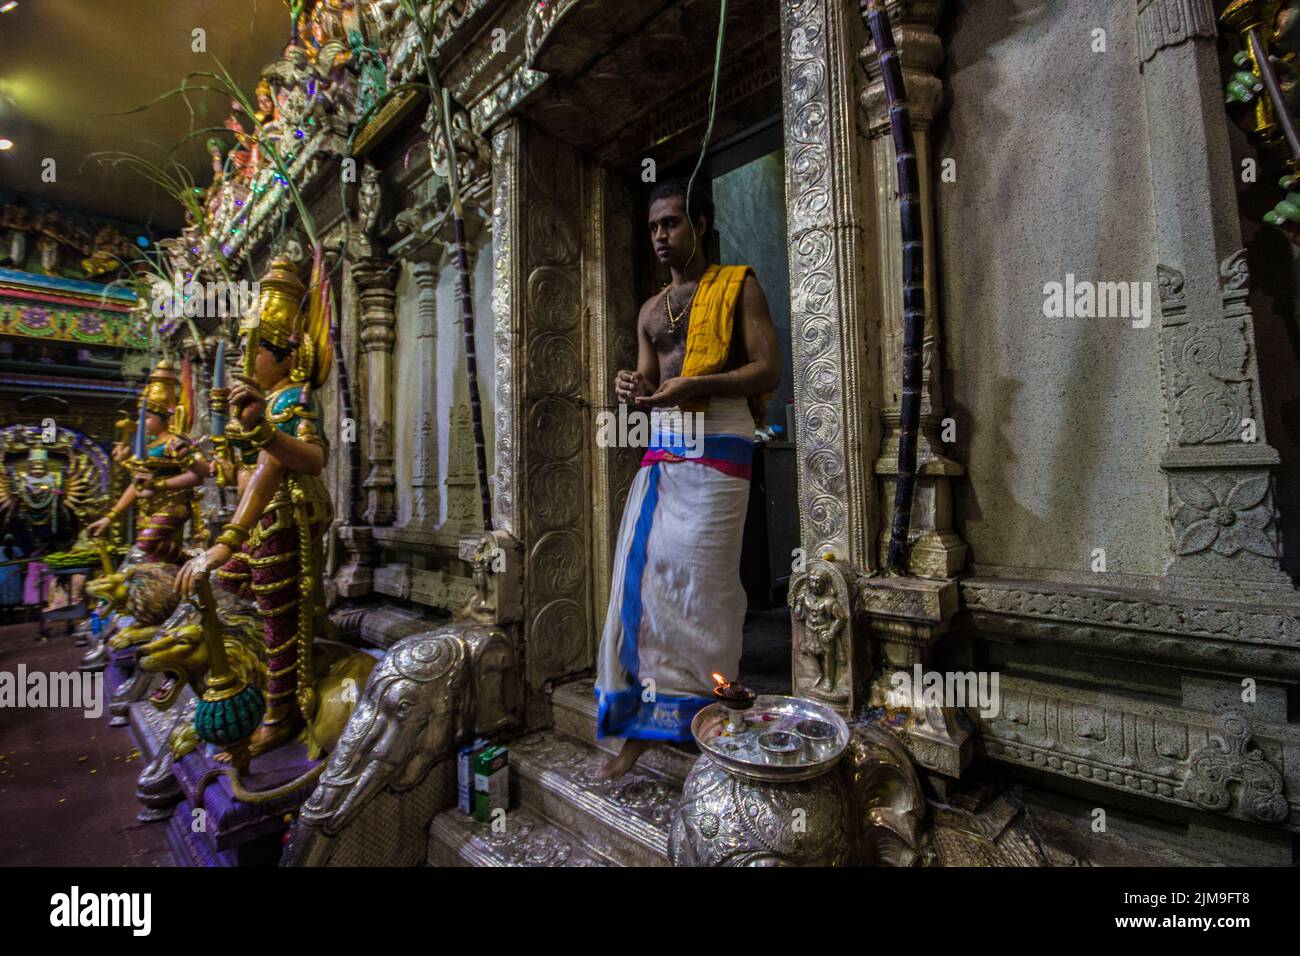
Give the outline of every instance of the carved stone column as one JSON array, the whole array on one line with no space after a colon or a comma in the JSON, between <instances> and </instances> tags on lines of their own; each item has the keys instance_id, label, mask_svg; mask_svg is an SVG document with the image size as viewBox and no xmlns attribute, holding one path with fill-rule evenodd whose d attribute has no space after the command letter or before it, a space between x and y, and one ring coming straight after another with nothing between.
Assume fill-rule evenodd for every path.
<instances>
[{"instance_id":1,"label":"carved stone column","mask_svg":"<svg viewBox=\"0 0 1300 956\"><path fill-rule=\"evenodd\" d=\"M418 261L411 266L411 276L416 288L416 328L414 344L417 353L418 385L410 400L414 402L417 413L411 468L411 512L407 527L429 532L436 531L440 509L439 472L437 458L436 394L437 340L437 285L442 266L440 261Z\"/></svg>"},{"instance_id":2,"label":"carved stone column","mask_svg":"<svg viewBox=\"0 0 1300 956\"><path fill-rule=\"evenodd\" d=\"M959 606L956 582L900 578L875 578L859 582L856 612L865 617L875 637L879 662L871 683L869 703L872 707L890 704L894 714L888 722L896 730L916 763L932 772L931 781L942 790L944 778L957 779L974 755L973 725L962 719L955 706L904 704L889 700L896 674L906 674L910 685L918 663L925 672L931 663L938 642L948 630Z\"/></svg>"},{"instance_id":3,"label":"carved stone column","mask_svg":"<svg viewBox=\"0 0 1300 956\"><path fill-rule=\"evenodd\" d=\"M394 517L393 439L392 434L393 409L392 386L396 318L394 289L397 273L388 259L370 257L355 263L351 271L357 287L360 309L360 342L366 368L366 399L365 412L369 419L369 471L362 484L366 497L364 520L372 526L390 525Z\"/></svg>"},{"instance_id":4,"label":"carved stone column","mask_svg":"<svg viewBox=\"0 0 1300 956\"><path fill-rule=\"evenodd\" d=\"M926 314L923 340L923 379L921 429L918 440L917 486L912 519L912 543L908 566L911 575L949 579L965 566L967 547L953 529L950 480L965 473L963 467L945 456L938 431L945 416L941 387L941 343L938 310L939 300L934 248L933 174L929 145L930 128L945 107L943 85L935 73L944 58L941 40L934 31L943 7L943 0L901 0L887 4L900 56L917 155L925 253L924 287ZM901 393L902 332L902 241L897 198L899 190L886 93L875 48L869 42L860 57L870 79L861 97L869 133L875 186L876 262L881 299L881 361L884 435L874 469L880 478L883 516L877 545L879 560L883 563L888 542L896 480Z\"/></svg>"},{"instance_id":5,"label":"carved stone column","mask_svg":"<svg viewBox=\"0 0 1300 956\"><path fill-rule=\"evenodd\" d=\"M1170 577L1241 581L1290 589L1280 567L1276 509L1269 470L1280 458L1266 440L1250 308L1247 304L1249 277L1242 237L1217 50L1214 8L1211 0L1138 0L1139 57L1147 110L1162 322L1159 337L1169 443L1161 463L1167 475L1171 554L1168 569Z\"/></svg>"},{"instance_id":6,"label":"carved stone column","mask_svg":"<svg viewBox=\"0 0 1300 956\"><path fill-rule=\"evenodd\" d=\"M375 558L373 532L368 526L345 526L338 527L338 538L346 554L346 562L334 577L338 597L349 598L362 596L373 591L373 565Z\"/></svg>"}]
</instances>

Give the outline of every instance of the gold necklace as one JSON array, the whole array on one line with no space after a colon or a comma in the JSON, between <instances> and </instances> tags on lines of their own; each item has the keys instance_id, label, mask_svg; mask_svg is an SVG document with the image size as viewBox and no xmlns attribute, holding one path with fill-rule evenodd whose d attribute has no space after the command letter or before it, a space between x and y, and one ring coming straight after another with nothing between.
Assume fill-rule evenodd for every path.
<instances>
[{"instance_id":1,"label":"gold necklace","mask_svg":"<svg viewBox=\"0 0 1300 956\"><path fill-rule=\"evenodd\" d=\"M678 315L674 316L671 309L671 283L664 285L665 310L670 334L676 335L679 324L687 317L693 302L695 292L698 291L698 283L686 305Z\"/></svg>"}]
</instances>

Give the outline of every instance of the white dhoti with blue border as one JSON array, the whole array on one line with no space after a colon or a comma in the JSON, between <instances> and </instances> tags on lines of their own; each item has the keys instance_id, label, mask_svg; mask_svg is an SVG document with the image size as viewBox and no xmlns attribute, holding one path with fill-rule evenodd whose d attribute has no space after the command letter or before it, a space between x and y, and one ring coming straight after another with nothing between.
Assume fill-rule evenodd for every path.
<instances>
[{"instance_id":1,"label":"white dhoti with blue border","mask_svg":"<svg viewBox=\"0 0 1300 956\"><path fill-rule=\"evenodd\" d=\"M705 415L702 454L690 458L684 436L668 432L653 440L631 488L619 531L607 616L599 653L595 691L598 704L597 737L609 736L667 740L690 740L690 720L711 700L715 672L730 680L737 679L747 601L738 572L750 486L754 424L746 399L713 399Z\"/></svg>"}]
</instances>

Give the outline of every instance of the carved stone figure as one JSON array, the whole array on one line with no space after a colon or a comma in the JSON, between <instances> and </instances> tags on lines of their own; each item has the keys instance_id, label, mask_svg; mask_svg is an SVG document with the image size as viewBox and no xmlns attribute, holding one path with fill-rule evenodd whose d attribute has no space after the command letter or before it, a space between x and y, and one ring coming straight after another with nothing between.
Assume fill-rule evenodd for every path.
<instances>
[{"instance_id":1,"label":"carved stone figure","mask_svg":"<svg viewBox=\"0 0 1300 956\"><path fill-rule=\"evenodd\" d=\"M377 662L372 656L336 642L319 641L314 649L312 687L319 704L305 731L309 759L317 759L334 748L351 714L360 692ZM143 673L163 675L149 701L160 710L169 710L186 684L201 696L211 663L208 645L203 639L199 608L191 601L186 601L151 641L142 648L139 665ZM264 689L269 682L267 655L256 610L229 598L223 601L220 617L222 643L232 667L243 683ZM196 743L191 734L181 734L173 739L173 755L179 759Z\"/></svg>"},{"instance_id":2,"label":"carved stone figure","mask_svg":"<svg viewBox=\"0 0 1300 956\"><path fill-rule=\"evenodd\" d=\"M132 255L134 249L116 227L106 224L98 229L92 242L91 254L80 263L86 276L93 278L115 271L125 265L128 257Z\"/></svg>"},{"instance_id":3,"label":"carved stone figure","mask_svg":"<svg viewBox=\"0 0 1300 956\"><path fill-rule=\"evenodd\" d=\"M166 359L151 372L141 395L143 431L135 437L139 445L132 453L122 445L115 452L133 474L132 482L107 514L88 526L88 532L95 537L102 535L111 523L133 506L136 514L136 546L146 555L145 560L179 565L182 553L184 528L188 520L193 519L196 530L203 524L197 512L197 489L209 472L208 466L186 434L191 424L192 404L187 385Z\"/></svg>"},{"instance_id":4,"label":"carved stone figure","mask_svg":"<svg viewBox=\"0 0 1300 956\"><path fill-rule=\"evenodd\" d=\"M813 561L805 573L795 575L791 581L789 601L794 619L802 625L798 632L796 653L813 663L812 680L809 684L799 680L796 661L796 689L821 699L839 703L848 699L846 664L851 653L851 629L849 625L852 604L847 582L841 570L828 561Z\"/></svg>"},{"instance_id":5,"label":"carved stone figure","mask_svg":"<svg viewBox=\"0 0 1300 956\"><path fill-rule=\"evenodd\" d=\"M104 625L98 639L92 642L81 663L82 670L97 670L107 666L110 650L123 650L147 642L174 611L178 602L174 587L175 565L150 560L145 552L137 547L131 550L118 570L102 575L87 584L86 591L89 598L103 600L108 606Z\"/></svg>"},{"instance_id":6,"label":"carved stone figure","mask_svg":"<svg viewBox=\"0 0 1300 956\"><path fill-rule=\"evenodd\" d=\"M458 182L462 189L489 174L491 169L491 150L487 140L473 130L468 114L452 105L452 135L456 153ZM447 139L440 113L431 105L422 128L431 134L432 167L435 174L445 179L449 177Z\"/></svg>"},{"instance_id":7,"label":"carved stone figure","mask_svg":"<svg viewBox=\"0 0 1300 956\"><path fill-rule=\"evenodd\" d=\"M358 196L358 209L357 224L362 233L371 234L377 226L382 199L379 169L372 164L366 163L363 167Z\"/></svg>"}]
</instances>

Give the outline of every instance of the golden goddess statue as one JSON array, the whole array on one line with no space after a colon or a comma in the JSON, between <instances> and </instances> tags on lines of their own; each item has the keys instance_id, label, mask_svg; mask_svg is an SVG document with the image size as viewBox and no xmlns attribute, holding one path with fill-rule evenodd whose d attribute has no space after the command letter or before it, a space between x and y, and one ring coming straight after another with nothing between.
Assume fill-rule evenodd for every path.
<instances>
[{"instance_id":1,"label":"golden goddess statue","mask_svg":"<svg viewBox=\"0 0 1300 956\"><path fill-rule=\"evenodd\" d=\"M268 674L265 715L248 744L251 757L293 739L315 709L311 654L314 632L324 617L322 574L323 537L332 519L332 506L321 476L329 452L320 431L319 403L313 389L325 384L332 364L326 310L327 295L315 284L310 299L291 259L276 258L261 281L258 305L239 323L243 373L229 391L230 420L224 429L239 497L233 517L206 552L185 564L176 580L182 594L193 592L198 577L212 570L223 589L254 599L263 627Z\"/></svg>"}]
</instances>

